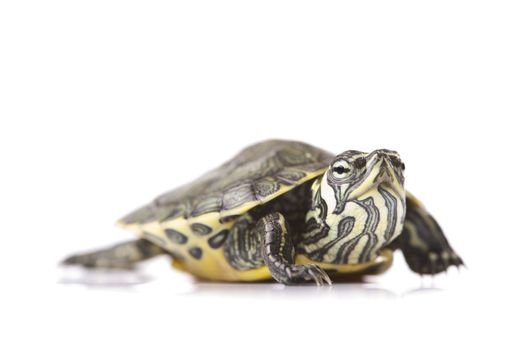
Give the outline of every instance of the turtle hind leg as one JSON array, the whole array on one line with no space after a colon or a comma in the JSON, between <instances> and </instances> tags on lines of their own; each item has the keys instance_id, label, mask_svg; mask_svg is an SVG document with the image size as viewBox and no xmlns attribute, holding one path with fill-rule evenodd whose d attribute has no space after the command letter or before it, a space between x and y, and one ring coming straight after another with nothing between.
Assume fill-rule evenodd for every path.
<instances>
[{"instance_id":1,"label":"turtle hind leg","mask_svg":"<svg viewBox=\"0 0 525 350\"><path fill-rule=\"evenodd\" d=\"M138 239L117 244L113 246L104 249L82 254L73 255L62 261L62 265L77 265L89 268L126 269L133 269L137 263L159 255L167 253L161 248L144 239Z\"/></svg>"},{"instance_id":2,"label":"turtle hind leg","mask_svg":"<svg viewBox=\"0 0 525 350\"><path fill-rule=\"evenodd\" d=\"M419 201L412 195L407 192L407 211L403 230L399 238L396 240L395 245L400 248L410 269L415 272L421 274L435 274L446 271L451 266L460 266L464 265L463 261L455 252L444 235L440 226Z\"/></svg>"}]
</instances>

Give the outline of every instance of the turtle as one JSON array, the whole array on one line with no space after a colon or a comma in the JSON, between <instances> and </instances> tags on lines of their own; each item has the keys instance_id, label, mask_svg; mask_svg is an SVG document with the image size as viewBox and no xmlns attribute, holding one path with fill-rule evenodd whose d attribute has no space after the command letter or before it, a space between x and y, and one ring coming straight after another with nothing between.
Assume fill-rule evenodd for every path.
<instances>
[{"instance_id":1,"label":"turtle","mask_svg":"<svg viewBox=\"0 0 525 350\"><path fill-rule=\"evenodd\" d=\"M193 181L164 194L120 219L118 225L135 232L138 238L99 250L70 256L62 262L67 265L79 265L87 268L132 269L140 262L159 255L169 255L174 268L187 272L203 280L238 282L272 280L288 285L314 282L318 285L330 285L334 277L341 275L370 275L382 273L392 265L394 250L400 250L411 270L422 275L432 275L445 271L451 266L460 267L464 262L452 248L439 225L421 202L404 188L404 164L398 152L386 149L378 149L371 152L348 150L337 155L303 142L287 140L267 140L248 146L230 160Z\"/></svg>"}]
</instances>

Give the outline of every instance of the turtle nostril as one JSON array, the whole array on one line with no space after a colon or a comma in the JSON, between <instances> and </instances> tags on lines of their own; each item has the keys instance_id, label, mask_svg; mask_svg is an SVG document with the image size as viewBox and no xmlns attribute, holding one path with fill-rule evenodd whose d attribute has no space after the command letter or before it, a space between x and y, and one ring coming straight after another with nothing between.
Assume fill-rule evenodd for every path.
<instances>
[{"instance_id":1,"label":"turtle nostril","mask_svg":"<svg viewBox=\"0 0 525 350\"><path fill-rule=\"evenodd\" d=\"M396 167L402 167L402 163L399 159L399 158L393 156L389 156L389 159L392 165Z\"/></svg>"},{"instance_id":2,"label":"turtle nostril","mask_svg":"<svg viewBox=\"0 0 525 350\"><path fill-rule=\"evenodd\" d=\"M375 152L379 159L380 158L385 158L387 155L384 149L378 149L380 150L376 150Z\"/></svg>"}]
</instances>

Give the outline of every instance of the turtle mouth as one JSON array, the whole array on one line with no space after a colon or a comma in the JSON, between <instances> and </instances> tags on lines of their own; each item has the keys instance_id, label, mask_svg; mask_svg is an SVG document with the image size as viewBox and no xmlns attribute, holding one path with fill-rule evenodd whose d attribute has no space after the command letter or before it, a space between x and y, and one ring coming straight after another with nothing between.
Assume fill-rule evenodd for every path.
<instances>
[{"instance_id":1,"label":"turtle mouth","mask_svg":"<svg viewBox=\"0 0 525 350\"><path fill-rule=\"evenodd\" d=\"M372 168L378 169L373 182L377 184L384 183L393 183L398 182L403 183L402 178L402 174L404 169L404 165L399 156L397 152L386 150L377 150L370 154L372 164Z\"/></svg>"},{"instance_id":2,"label":"turtle mouth","mask_svg":"<svg viewBox=\"0 0 525 350\"><path fill-rule=\"evenodd\" d=\"M393 168L389 161L385 158L379 160L377 165L379 169L377 174L374 180L374 183L390 183L394 182Z\"/></svg>"}]
</instances>

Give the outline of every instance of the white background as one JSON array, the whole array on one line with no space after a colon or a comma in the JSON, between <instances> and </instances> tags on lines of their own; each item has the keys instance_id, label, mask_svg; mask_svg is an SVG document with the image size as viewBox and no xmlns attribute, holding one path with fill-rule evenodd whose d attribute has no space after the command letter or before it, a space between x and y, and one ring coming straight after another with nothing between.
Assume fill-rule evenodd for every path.
<instances>
[{"instance_id":1,"label":"white background","mask_svg":"<svg viewBox=\"0 0 525 350\"><path fill-rule=\"evenodd\" d=\"M523 119L525 115L525 13L522 1L233 1L19 1L0 2L0 205L1 229L0 348L5 349L167 349L211 348L286 349L303 347L356 349L367 348L434 349L491 346L500 349L523 349L524 286L523 281L524 213ZM112 225L116 219L161 193L192 179L229 158L243 146L267 138L285 138L305 141L334 152L388 148L399 150L407 166L407 187L421 198L443 226L450 241L467 264L469 269L424 279L410 272L399 254L391 271L364 284L341 284L328 288L203 283L170 269L167 259L158 258L132 274L91 274L57 268L57 262L67 254L131 238Z\"/></svg>"}]
</instances>

